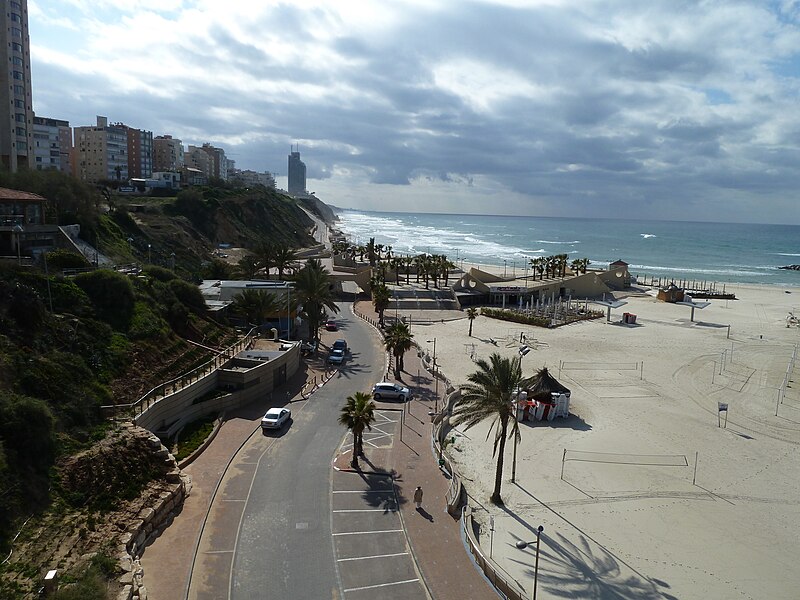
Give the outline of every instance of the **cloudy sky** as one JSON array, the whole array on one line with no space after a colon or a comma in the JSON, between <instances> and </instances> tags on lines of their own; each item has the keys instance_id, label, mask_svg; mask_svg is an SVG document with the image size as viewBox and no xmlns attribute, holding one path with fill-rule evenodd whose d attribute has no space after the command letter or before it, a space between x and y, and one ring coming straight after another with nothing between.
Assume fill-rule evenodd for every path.
<instances>
[{"instance_id":1,"label":"cloudy sky","mask_svg":"<svg viewBox=\"0 0 800 600\"><path fill-rule=\"evenodd\" d=\"M800 223L800 3L796 0L752 1L616 0L293 0L29 0L34 106L39 116L66 119L74 126L95 124L95 115L182 139L185 144L211 143L223 147L240 168L273 171L284 188L290 145L297 143L308 169L308 189L336 206L374 210Z\"/></svg>"}]
</instances>

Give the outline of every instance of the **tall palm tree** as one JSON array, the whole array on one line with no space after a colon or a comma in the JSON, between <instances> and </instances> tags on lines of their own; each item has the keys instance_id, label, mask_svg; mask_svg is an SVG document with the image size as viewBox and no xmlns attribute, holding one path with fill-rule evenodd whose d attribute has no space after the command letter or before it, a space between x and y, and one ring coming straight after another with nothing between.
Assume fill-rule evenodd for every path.
<instances>
[{"instance_id":1,"label":"tall palm tree","mask_svg":"<svg viewBox=\"0 0 800 600\"><path fill-rule=\"evenodd\" d=\"M269 278L270 270L274 265L274 258L276 249L273 243L261 243L256 249L255 254L260 268L264 268L268 280Z\"/></svg>"},{"instance_id":2,"label":"tall palm tree","mask_svg":"<svg viewBox=\"0 0 800 600\"><path fill-rule=\"evenodd\" d=\"M298 302L302 304L304 314L309 323L309 327L315 341L319 341L319 327L328 309L334 313L339 313L339 306L335 303L331 289L332 281L329 274L318 259L308 259L303 268L298 271L294 278L294 285L293 294Z\"/></svg>"},{"instance_id":3,"label":"tall palm tree","mask_svg":"<svg viewBox=\"0 0 800 600\"><path fill-rule=\"evenodd\" d=\"M514 393L522 382L521 357L506 358L494 352L487 361L481 358L476 361L479 370L468 376L469 383L461 387L461 395L453 411L452 424L457 425L465 424L465 429L469 429L486 419L493 419L487 437L495 429L493 456L497 455L497 463L494 489L489 501L495 504L502 504L501 491L505 440L513 435L518 442L520 438L518 423L515 417Z\"/></svg>"},{"instance_id":4,"label":"tall palm tree","mask_svg":"<svg viewBox=\"0 0 800 600\"><path fill-rule=\"evenodd\" d=\"M257 258L253 255L249 254L242 257L237 264L239 270L242 276L246 279L253 279L259 269L259 264Z\"/></svg>"},{"instance_id":5,"label":"tall palm tree","mask_svg":"<svg viewBox=\"0 0 800 600\"><path fill-rule=\"evenodd\" d=\"M283 308L283 299L280 297L270 292L256 289L245 289L233 298L233 306L234 310L244 315L250 324L261 326L268 317L277 313Z\"/></svg>"},{"instance_id":6,"label":"tall palm tree","mask_svg":"<svg viewBox=\"0 0 800 600\"><path fill-rule=\"evenodd\" d=\"M378 314L380 326L383 327L384 323L384 312L389 307L391 299L391 294L387 286L382 283L372 286L372 301L375 309Z\"/></svg>"},{"instance_id":7,"label":"tall palm tree","mask_svg":"<svg viewBox=\"0 0 800 600\"><path fill-rule=\"evenodd\" d=\"M404 369L404 354L413 347L413 337L406 323L397 322L386 329L384 340L385 346L395 359L395 375L399 380Z\"/></svg>"},{"instance_id":8,"label":"tall palm tree","mask_svg":"<svg viewBox=\"0 0 800 600\"><path fill-rule=\"evenodd\" d=\"M570 264L570 268L573 274L574 275L578 275L580 272L582 263L581 259L573 259Z\"/></svg>"},{"instance_id":9,"label":"tall palm tree","mask_svg":"<svg viewBox=\"0 0 800 600\"><path fill-rule=\"evenodd\" d=\"M376 419L374 414L375 404L369 394L362 392L356 392L354 395L347 397L345 405L342 408L338 420L339 424L343 425L352 433L354 441L351 463L352 468L359 469L358 457L363 455L363 430L371 430L371 425Z\"/></svg>"},{"instance_id":10,"label":"tall palm tree","mask_svg":"<svg viewBox=\"0 0 800 600\"><path fill-rule=\"evenodd\" d=\"M296 254L292 249L284 245L275 246L273 257L273 264L278 270L278 276L279 280L283 280L284 272L289 265L296 260Z\"/></svg>"},{"instance_id":11,"label":"tall palm tree","mask_svg":"<svg viewBox=\"0 0 800 600\"><path fill-rule=\"evenodd\" d=\"M469 336L472 337L473 323L478 315L478 312L476 308L471 307L466 310L467 317L469 321Z\"/></svg>"},{"instance_id":12,"label":"tall palm tree","mask_svg":"<svg viewBox=\"0 0 800 600\"><path fill-rule=\"evenodd\" d=\"M450 269L454 269L456 265L452 261L448 260L447 256L443 255L441 258L440 266L440 270L441 276L444 280L444 286L447 287L449 280L449 275Z\"/></svg>"}]
</instances>

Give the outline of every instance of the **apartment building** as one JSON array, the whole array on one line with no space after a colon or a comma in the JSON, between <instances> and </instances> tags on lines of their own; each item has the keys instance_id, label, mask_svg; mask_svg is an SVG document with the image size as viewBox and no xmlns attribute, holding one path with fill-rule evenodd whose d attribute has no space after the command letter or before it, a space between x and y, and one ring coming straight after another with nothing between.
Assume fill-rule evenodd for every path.
<instances>
[{"instance_id":1,"label":"apartment building","mask_svg":"<svg viewBox=\"0 0 800 600\"><path fill-rule=\"evenodd\" d=\"M210 143L204 143L200 149L208 154L212 161L212 177L218 178L226 181L228 177L228 162L224 149L212 146Z\"/></svg>"},{"instance_id":2,"label":"apartment building","mask_svg":"<svg viewBox=\"0 0 800 600\"><path fill-rule=\"evenodd\" d=\"M74 136L75 140L74 149L75 160L74 165L74 175L80 179L89 183L96 183L103 180L124 181L129 180L128 163L128 131L126 127L115 125L108 126L107 117L97 116L97 126L82 126L74 128Z\"/></svg>"},{"instance_id":3,"label":"apartment building","mask_svg":"<svg viewBox=\"0 0 800 600\"><path fill-rule=\"evenodd\" d=\"M181 139L176 139L169 135L158 136L153 139L153 170L156 172L178 172L185 164L184 148Z\"/></svg>"},{"instance_id":4,"label":"apartment building","mask_svg":"<svg viewBox=\"0 0 800 600\"><path fill-rule=\"evenodd\" d=\"M72 147L72 130L68 121L34 116L33 121L34 155L34 165L37 170L55 169L66 173L71 173L70 154Z\"/></svg>"},{"instance_id":5,"label":"apartment building","mask_svg":"<svg viewBox=\"0 0 800 600\"><path fill-rule=\"evenodd\" d=\"M185 154L185 166L201 173L206 181L214 176L214 156L204 150L200 147L189 145Z\"/></svg>"},{"instance_id":6,"label":"apartment building","mask_svg":"<svg viewBox=\"0 0 800 600\"><path fill-rule=\"evenodd\" d=\"M127 132L128 178L148 178L152 175L153 169L153 136L152 132L127 126L119 122L115 127L124 128Z\"/></svg>"},{"instance_id":7,"label":"apartment building","mask_svg":"<svg viewBox=\"0 0 800 600\"><path fill-rule=\"evenodd\" d=\"M237 182L245 186L252 186L261 185L268 188L275 189L276 185L274 177L271 173L264 171L266 172L261 173L250 170L234 170L229 179Z\"/></svg>"},{"instance_id":8,"label":"apartment building","mask_svg":"<svg viewBox=\"0 0 800 600\"><path fill-rule=\"evenodd\" d=\"M22 168L29 168L34 162L34 150L32 97L27 0L9 0L1 5L3 9L0 13L0 59L8 67L0 71L0 163L12 172Z\"/></svg>"}]
</instances>

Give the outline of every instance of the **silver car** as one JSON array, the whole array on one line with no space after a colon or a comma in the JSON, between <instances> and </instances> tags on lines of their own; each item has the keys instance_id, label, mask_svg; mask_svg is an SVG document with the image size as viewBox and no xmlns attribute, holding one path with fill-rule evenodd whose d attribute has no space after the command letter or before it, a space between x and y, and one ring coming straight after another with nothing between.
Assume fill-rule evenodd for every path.
<instances>
[{"instance_id":1,"label":"silver car","mask_svg":"<svg viewBox=\"0 0 800 600\"><path fill-rule=\"evenodd\" d=\"M410 389L397 383L387 382L382 382L374 385L372 392L373 396L376 400L385 399L393 399L405 402L411 395Z\"/></svg>"},{"instance_id":2,"label":"silver car","mask_svg":"<svg viewBox=\"0 0 800 600\"><path fill-rule=\"evenodd\" d=\"M288 422L291 417L291 411L286 408L275 407L269 409L262 419L261 424L262 429L278 429L282 428L284 424Z\"/></svg>"}]
</instances>

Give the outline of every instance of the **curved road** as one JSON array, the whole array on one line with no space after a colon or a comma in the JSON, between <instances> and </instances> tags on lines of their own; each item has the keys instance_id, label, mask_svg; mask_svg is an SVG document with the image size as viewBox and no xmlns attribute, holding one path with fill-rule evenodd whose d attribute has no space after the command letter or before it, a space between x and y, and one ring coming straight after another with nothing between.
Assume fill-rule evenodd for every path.
<instances>
[{"instance_id":1,"label":"curved road","mask_svg":"<svg viewBox=\"0 0 800 600\"><path fill-rule=\"evenodd\" d=\"M239 462L256 461L255 472L241 519L230 571L229 599L274 598L341 598L340 585L335 564L330 518L331 461L346 431L337 422L338 414L345 398L357 391L368 391L383 373L385 355L370 327L351 313L349 304L342 303L337 318L341 336L349 342L351 355L335 377L319 390L298 410L293 410L293 422L283 434L256 435L231 466L234 470Z\"/></svg>"}]
</instances>

